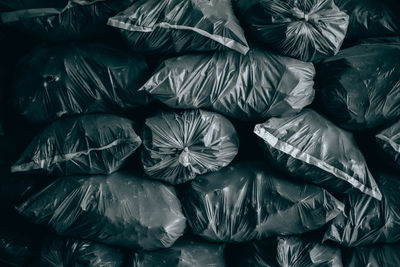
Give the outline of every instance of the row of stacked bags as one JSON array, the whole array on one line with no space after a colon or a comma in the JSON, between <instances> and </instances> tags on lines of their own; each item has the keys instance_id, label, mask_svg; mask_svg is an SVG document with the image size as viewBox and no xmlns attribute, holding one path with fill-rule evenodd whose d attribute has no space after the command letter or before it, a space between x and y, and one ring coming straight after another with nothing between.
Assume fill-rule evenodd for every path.
<instances>
[{"instance_id":1,"label":"row of stacked bags","mask_svg":"<svg viewBox=\"0 0 400 267\"><path fill-rule=\"evenodd\" d=\"M0 266L23 266L182 267L186 266L357 267L400 267L400 5L393 0L19 0L0 0L0 215Z\"/></svg>"}]
</instances>

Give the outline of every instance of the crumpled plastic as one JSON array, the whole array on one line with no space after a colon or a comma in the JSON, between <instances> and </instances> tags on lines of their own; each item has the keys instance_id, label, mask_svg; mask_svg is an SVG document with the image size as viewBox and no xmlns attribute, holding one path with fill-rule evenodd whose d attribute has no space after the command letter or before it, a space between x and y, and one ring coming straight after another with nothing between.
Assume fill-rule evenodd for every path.
<instances>
[{"instance_id":1,"label":"crumpled plastic","mask_svg":"<svg viewBox=\"0 0 400 267\"><path fill-rule=\"evenodd\" d=\"M378 177L378 184L382 192L383 196L381 201L362 194L352 194L347 196L344 202L346 207L345 212L336 217L331 223L325 233L324 239L333 241L349 247L368 245L379 243L394 243L400 241L400 196L399 192L400 184L400 178L398 175L381 172Z\"/></svg>"},{"instance_id":2,"label":"crumpled plastic","mask_svg":"<svg viewBox=\"0 0 400 267\"><path fill-rule=\"evenodd\" d=\"M366 42L340 51L336 56L324 60L317 68L317 74L316 81L321 91L321 98L322 106L328 113L330 117L340 126L346 129L354 131L362 131L382 126L393 121L400 117L400 64L398 58L400 58L400 43L397 41L390 43L380 43L373 40L370 43Z\"/></svg>"},{"instance_id":3,"label":"crumpled plastic","mask_svg":"<svg viewBox=\"0 0 400 267\"><path fill-rule=\"evenodd\" d=\"M231 162L238 152L239 148L239 140L235 128L229 120L219 114L201 110L188 110L180 113L172 112L167 112L158 114L153 117L146 119L142 132L143 143L143 147L141 155L142 162L145 173L152 178L164 181L173 184L178 184L186 182L193 179L198 175L213 171L217 171L226 166Z\"/></svg>"},{"instance_id":4,"label":"crumpled plastic","mask_svg":"<svg viewBox=\"0 0 400 267\"><path fill-rule=\"evenodd\" d=\"M380 267L384 266L391 267L395 267L400 266L400 245L383 245L375 247L363 247L355 248L352 252L350 259L346 263L346 267L357 267L361 266L376 267Z\"/></svg>"},{"instance_id":5,"label":"crumpled plastic","mask_svg":"<svg viewBox=\"0 0 400 267\"><path fill-rule=\"evenodd\" d=\"M343 204L322 188L308 184L299 184L279 177L271 170L261 163L239 163L228 166L219 171L204 175L198 177L183 189L181 198L183 209L188 221L191 231L195 234L212 241L235 242L244 242L254 239L262 239L271 235L282 234L298 234L320 228L337 216L344 207Z\"/></svg>"},{"instance_id":6,"label":"crumpled plastic","mask_svg":"<svg viewBox=\"0 0 400 267\"><path fill-rule=\"evenodd\" d=\"M355 39L373 37L398 35L400 32L400 11L398 1L394 0L335 0L336 5L342 10L346 12L349 16L349 24L346 36L349 39Z\"/></svg>"},{"instance_id":7,"label":"crumpled plastic","mask_svg":"<svg viewBox=\"0 0 400 267\"><path fill-rule=\"evenodd\" d=\"M186 55L164 61L153 75L143 86L140 90L144 90L170 107L190 109L195 108L202 108L212 110L234 118L243 120L260 121L275 116L285 116L296 113L313 101L314 97L314 80L315 70L312 64L299 61L294 59L273 54L267 51L251 50L246 56L233 52L217 52L209 54Z\"/></svg>"},{"instance_id":8,"label":"crumpled plastic","mask_svg":"<svg viewBox=\"0 0 400 267\"><path fill-rule=\"evenodd\" d=\"M109 19L108 25L118 28L132 50L140 52L169 54L190 52L197 51L209 51L225 49L231 49L246 55L249 49L243 30L234 14L230 0L187 0L183 1L179 0L139 0L133 4L126 10Z\"/></svg>"},{"instance_id":9,"label":"crumpled plastic","mask_svg":"<svg viewBox=\"0 0 400 267\"><path fill-rule=\"evenodd\" d=\"M377 199L381 199L382 195L372 175L369 170L363 155L359 149L355 140L352 134L341 129L316 112L310 109L306 109L299 113L291 117L279 118L272 118L264 123L255 126L254 132L260 139L260 145L270 162L295 178L310 182L323 187L333 192L342 193L349 193L354 188Z\"/></svg>"},{"instance_id":10,"label":"crumpled plastic","mask_svg":"<svg viewBox=\"0 0 400 267\"><path fill-rule=\"evenodd\" d=\"M36 48L19 63L14 81L14 101L17 111L33 122L38 123L50 122L64 116L68 116L76 114L101 112L110 113L120 113L151 102L151 98L143 92L136 92L149 76L148 66L144 58L103 44L73 43L56 46L43 45Z\"/></svg>"},{"instance_id":11,"label":"crumpled plastic","mask_svg":"<svg viewBox=\"0 0 400 267\"><path fill-rule=\"evenodd\" d=\"M108 31L107 22L108 18L116 14L120 11L129 6L135 0L58 0L54 1L44 0L20 0L16 1L10 0L0 0L0 8L7 12L0 12L1 22L22 32L39 38L46 41L57 42L86 39L103 36Z\"/></svg>"},{"instance_id":12,"label":"crumpled plastic","mask_svg":"<svg viewBox=\"0 0 400 267\"><path fill-rule=\"evenodd\" d=\"M285 0L233 0L236 12L245 30L249 32L253 38L261 44L266 46L284 55L296 58L305 61L316 61L329 56L336 54L339 50L345 37L349 20L349 16L335 5L333 0L305 0L301 1Z\"/></svg>"},{"instance_id":13,"label":"crumpled plastic","mask_svg":"<svg viewBox=\"0 0 400 267\"><path fill-rule=\"evenodd\" d=\"M48 238L42 247L40 262L41 267L83 266L90 267L95 267L99 266L104 267L123 267L126 260L126 253L119 249L91 241L72 238L54 236L53 238Z\"/></svg>"},{"instance_id":14,"label":"crumpled plastic","mask_svg":"<svg viewBox=\"0 0 400 267\"><path fill-rule=\"evenodd\" d=\"M49 126L32 141L15 164L11 168L11 172L23 172L28 173L39 172L61 176L80 174L108 174L117 171L142 143L141 139L135 132L135 124L131 120L113 115L105 114L92 114L71 117L55 121Z\"/></svg>"},{"instance_id":15,"label":"crumpled plastic","mask_svg":"<svg viewBox=\"0 0 400 267\"><path fill-rule=\"evenodd\" d=\"M149 252L144 251L136 253L132 259L132 262L127 266L132 267L149 267L153 266L164 267L201 267L208 266L225 267L224 251L225 245L216 243L209 243L195 238L191 238L184 236L177 241L171 248Z\"/></svg>"},{"instance_id":16,"label":"crumpled plastic","mask_svg":"<svg viewBox=\"0 0 400 267\"><path fill-rule=\"evenodd\" d=\"M375 137L379 147L383 151L396 163L396 166L400 167L400 121L399 121L387 128L378 133Z\"/></svg>"},{"instance_id":17,"label":"crumpled plastic","mask_svg":"<svg viewBox=\"0 0 400 267\"><path fill-rule=\"evenodd\" d=\"M117 172L106 176L101 175L85 176L72 176L58 179L41 191L34 195L21 205L17 207L18 212L33 223L44 225L53 229L61 236L77 237L132 249L139 249L152 250L171 246L184 233L186 220L181 210L181 205L173 188L158 182L140 178L130 173Z\"/></svg>"}]
</instances>

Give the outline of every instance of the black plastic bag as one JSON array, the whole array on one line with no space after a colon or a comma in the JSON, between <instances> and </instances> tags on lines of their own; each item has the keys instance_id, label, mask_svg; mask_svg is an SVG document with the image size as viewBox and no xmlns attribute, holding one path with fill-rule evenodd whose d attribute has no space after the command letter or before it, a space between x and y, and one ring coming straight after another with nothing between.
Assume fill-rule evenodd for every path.
<instances>
[{"instance_id":1,"label":"black plastic bag","mask_svg":"<svg viewBox=\"0 0 400 267\"><path fill-rule=\"evenodd\" d=\"M322 105L332 119L340 126L346 129L357 131L366 130L384 125L400 117L400 64L398 59L400 58L400 42L384 43L380 43L373 40L370 43L366 42L340 51L336 56L324 60L317 68L317 80L318 86L321 90L321 95Z\"/></svg>"},{"instance_id":2,"label":"black plastic bag","mask_svg":"<svg viewBox=\"0 0 400 267\"><path fill-rule=\"evenodd\" d=\"M324 240L332 240L345 246L360 246L378 243L392 243L400 241L400 196L399 192L400 184L400 177L397 175L382 173L378 177L378 184L382 192L383 196L381 201L362 194L354 194L346 196L345 203L346 208L344 213L342 213L333 220L326 231Z\"/></svg>"},{"instance_id":3,"label":"black plastic bag","mask_svg":"<svg viewBox=\"0 0 400 267\"><path fill-rule=\"evenodd\" d=\"M46 45L37 47L19 63L14 81L14 100L17 111L33 122L38 123L49 122L61 117L77 114L101 112L114 113L129 110L148 103L152 100L145 93L136 91L148 78L149 72L146 61L140 56L132 54L101 44L91 44L85 43L77 44L72 43L53 47Z\"/></svg>"},{"instance_id":4,"label":"black plastic bag","mask_svg":"<svg viewBox=\"0 0 400 267\"><path fill-rule=\"evenodd\" d=\"M126 260L126 253L119 249L91 241L69 238L55 236L55 237L49 239L43 244L41 253L40 262L40 267L68 267L72 266L99 267L123 267Z\"/></svg>"},{"instance_id":5,"label":"black plastic bag","mask_svg":"<svg viewBox=\"0 0 400 267\"><path fill-rule=\"evenodd\" d=\"M167 105L174 108L203 108L212 110L237 119L259 121L274 116L283 116L299 112L302 108L310 104L314 98L313 79L315 72L312 64L258 50L251 50L246 56L233 52L217 52L210 54L187 55L166 60L140 90L144 90Z\"/></svg>"},{"instance_id":6,"label":"black plastic bag","mask_svg":"<svg viewBox=\"0 0 400 267\"><path fill-rule=\"evenodd\" d=\"M231 122L220 114L199 110L189 110L181 113L170 112L157 114L153 117L146 119L142 132L143 146L141 157L145 173L152 178L168 182L172 184L178 184L186 182L193 179L198 175L213 171L217 171L226 166L231 162L238 152L239 148L239 140L235 129Z\"/></svg>"},{"instance_id":7,"label":"black plastic bag","mask_svg":"<svg viewBox=\"0 0 400 267\"><path fill-rule=\"evenodd\" d=\"M233 0L236 12L244 27L251 35L255 39L264 45L284 55L296 58L305 61L315 61L335 54L339 51L346 34L348 23L348 15L342 11L335 5L333 0L304 0L300 1L286 0Z\"/></svg>"},{"instance_id":8,"label":"black plastic bag","mask_svg":"<svg viewBox=\"0 0 400 267\"><path fill-rule=\"evenodd\" d=\"M340 193L348 193L354 188L377 199L381 199L382 195L373 177L368 168L365 160L354 139L352 134L341 129L311 109L305 109L300 113L291 117L279 118L272 118L262 124L255 125L254 133L260 138L260 144L270 162L284 171L288 173L293 177L322 186L330 191Z\"/></svg>"},{"instance_id":9,"label":"black plastic bag","mask_svg":"<svg viewBox=\"0 0 400 267\"><path fill-rule=\"evenodd\" d=\"M396 267L400 266L400 245L383 245L378 247L365 247L355 248L352 253L351 257L346 262L346 267L358 267L362 266L375 267Z\"/></svg>"},{"instance_id":10,"label":"black plastic bag","mask_svg":"<svg viewBox=\"0 0 400 267\"><path fill-rule=\"evenodd\" d=\"M397 167L400 167L400 121L398 121L398 122L387 128L383 130L376 135L376 140L378 144L382 151L384 151L395 163Z\"/></svg>"},{"instance_id":11,"label":"black plastic bag","mask_svg":"<svg viewBox=\"0 0 400 267\"><path fill-rule=\"evenodd\" d=\"M134 51L151 53L155 54L164 53L169 54L199 51L208 51L224 49L231 49L246 55L249 49L243 30L234 14L230 0L210 0L206 1L202 0L139 0L127 9L114 17L110 18L108 22L109 25L119 29L129 45Z\"/></svg>"},{"instance_id":12,"label":"black plastic bag","mask_svg":"<svg viewBox=\"0 0 400 267\"><path fill-rule=\"evenodd\" d=\"M22 154L20 158L11 168L12 172L42 172L62 176L80 174L108 174L117 171L131 154L132 155L142 142L140 138L135 132L135 126L133 122L128 119L108 114L93 114L91 115L83 115L66 118L54 122L35 138Z\"/></svg>"},{"instance_id":13,"label":"black plastic bag","mask_svg":"<svg viewBox=\"0 0 400 267\"><path fill-rule=\"evenodd\" d=\"M349 24L346 36L349 39L355 39L373 37L400 35L400 9L397 0L335 0L336 5L342 10L346 12L349 16Z\"/></svg>"},{"instance_id":14,"label":"black plastic bag","mask_svg":"<svg viewBox=\"0 0 400 267\"><path fill-rule=\"evenodd\" d=\"M132 259L132 262L127 266L132 267L150 267L154 266L161 267L181 267L185 266L190 267L203 267L208 266L225 267L224 251L225 245L222 244L210 243L192 238L186 237L181 237L171 248L148 252L143 251L136 253Z\"/></svg>"},{"instance_id":15,"label":"black plastic bag","mask_svg":"<svg viewBox=\"0 0 400 267\"><path fill-rule=\"evenodd\" d=\"M41 0L21 0L17 1L9 0L0 0L0 11L7 11L0 14L1 22L23 32L47 41L56 42L85 39L103 36L108 31L107 22L108 18L116 14L120 11L129 6L135 0L59 0L55 1Z\"/></svg>"},{"instance_id":16,"label":"black plastic bag","mask_svg":"<svg viewBox=\"0 0 400 267\"><path fill-rule=\"evenodd\" d=\"M98 175L94 176L81 176L60 178L38 193L33 196L17 208L19 213L34 223L46 225L55 230L59 235L77 237L132 249L143 249L148 250L169 247L183 234L186 220L181 211L181 205L175 194L174 189L159 182L139 178L131 174L118 172L107 176Z\"/></svg>"},{"instance_id":17,"label":"black plastic bag","mask_svg":"<svg viewBox=\"0 0 400 267\"><path fill-rule=\"evenodd\" d=\"M243 242L255 239L261 239L276 234L297 234L320 228L338 215L343 208L343 204L337 200L325 190L317 186L306 184L298 184L281 178L261 163L238 163L225 168L219 171L197 177L192 183L183 189L181 201L192 232L212 241L237 242Z\"/></svg>"}]
</instances>

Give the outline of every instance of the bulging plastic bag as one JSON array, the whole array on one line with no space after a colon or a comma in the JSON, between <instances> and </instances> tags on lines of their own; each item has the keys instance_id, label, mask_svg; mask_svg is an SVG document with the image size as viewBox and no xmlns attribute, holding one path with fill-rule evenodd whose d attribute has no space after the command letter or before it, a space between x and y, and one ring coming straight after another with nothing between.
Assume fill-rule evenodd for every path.
<instances>
[{"instance_id":1,"label":"bulging plastic bag","mask_svg":"<svg viewBox=\"0 0 400 267\"><path fill-rule=\"evenodd\" d=\"M335 125L313 110L305 109L300 113L291 117L279 118L272 118L264 123L255 126L254 132L260 139L260 144L265 153L267 158L276 166L288 173L293 177L322 186L330 191L340 193L348 193L354 188L377 199L381 199L382 195L374 179L367 166L367 164L351 133L345 131Z\"/></svg>"},{"instance_id":2,"label":"bulging plastic bag","mask_svg":"<svg viewBox=\"0 0 400 267\"><path fill-rule=\"evenodd\" d=\"M58 179L47 187L33 196L17 208L19 213L34 223L45 225L55 230L59 235L77 237L132 249L140 249L151 250L161 248L170 247L184 232L186 220L182 213L180 203L176 196L174 189L159 182L143 179L128 173L117 172L107 176L100 175L67 177Z\"/></svg>"},{"instance_id":3,"label":"bulging plastic bag","mask_svg":"<svg viewBox=\"0 0 400 267\"><path fill-rule=\"evenodd\" d=\"M333 0L304 0L300 1L286 0L233 0L236 12L244 27L251 35L255 39L261 43L284 55L296 58L305 61L313 61L336 54L339 50L345 37L348 25L348 15L342 11L335 5Z\"/></svg>"},{"instance_id":4,"label":"bulging plastic bag","mask_svg":"<svg viewBox=\"0 0 400 267\"><path fill-rule=\"evenodd\" d=\"M346 36L346 38L351 39L385 36L389 36L398 35L400 32L400 11L398 1L394 0L335 0L336 5L342 10L346 12L349 16L349 24Z\"/></svg>"},{"instance_id":5,"label":"bulging plastic bag","mask_svg":"<svg viewBox=\"0 0 400 267\"><path fill-rule=\"evenodd\" d=\"M398 122L387 128L383 130L376 135L376 139L379 147L396 163L396 166L400 167L400 121L398 121Z\"/></svg>"},{"instance_id":6,"label":"bulging plastic bag","mask_svg":"<svg viewBox=\"0 0 400 267\"><path fill-rule=\"evenodd\" d=\"M342 203L337 200L325 190L319 187L307 184L299 184L281 178L262 164L256 163L238 163L215 172L198 177L183 190L181 201L190 227L193 233L213 241L236 242L243 242L255 239L261 239L276 234L297 234L320 228L337 216L344 207Z\"/></svg>"},{"instance_id":7,"label":"bulging plastic bag","mask_svg":"<svg viewBox=\"0 0 400 267\"><path fill-rule=\"evenodd\" d=\"M382 200L380 201L365 195L359 194L353 194L346 196L345 203L346 208L344 213L342 213L333 220L326 231L324 239L332 240L345 246L358 246L369 245L377 243L392 243L400 241L400 196L399 192L400 184L400 177L396 175L381 173L378 178L378 184L382 192L383 196Z\"/></svg>"},{"instance_id":8,"label":"bulging plastic bag","mask_svg":"<svg viewBox=\"0 0 400 267\"><path fill-rule=\"evenodd\" d=\"M109 19L108 24L113 27L118 28L130 47L135 51L153 53L166 53L171 54L198 51L208 51L224 49L232 49L245 55L249 49L243 30L234 14L230 0L139 0L133 4L128 9Z\"/></svg>"},{"instance_id":9,"label":"bulging plastic bag","mask_svg":"<svg viewBox=\"0 0 400 267\"><path fill-rule=\"evenodd\" d=\"M231 122L220 114L199 110L192 110L179 113L171 112L158 114L153 117L146 119L142 132L143 146L141 157L145 173L152 178L168 182L172 184L179 184L194 179L197 175L218 170L226 166L231 162L238 152L239 148L239 140L235 129Z\"/></svg>"},{"instance_id":10,"label":"bulging plastic bag","mask_svg":"<svg viewBox=\"0 0 400 267\"><path fill-rule=\"evenodd\" d=\"M317 68L317 77L318 87L321 88L321 95L322 105L326 110L331 118L340 126L346 129L356 131L360 131L378 127L395 120L400 117L400 64L398 58L400 58L400 42L386 43L381 43L373 41L369 43L365 42L361 44L340 51L336 56L326 59Z\"/></svg>"},{"instance_id":11,"label":"bulging plastic bag","mask_svg":"<svg viewBox=\"0 0 400 267\"><path fill-rule=\"evenodd\" d=\"M105 114L93 114L70 117L56 121L49 126L33 140L23 153L20 158L11 168L12 172L42 172L62 176L80 174L108 174L117 171L131 154L132 155L141 144L141 140L134 130L135 125L131 120L113 115Z\"/></svg>"},{"instance_id":12,"label":"bulging plastic bag","mask_svg":"<svg viewBox=\"0 0 400 267\"><path fill-rule=\"evenodd\" d=\"M210 54L187 55L166 60L140 90L144 90L167 105L174 108L203 108L212 110L237 119L259 121L274 116L283 116L299 112L304 107L310 104L314 100L313 78L316 73L312 64L258 50L251 50L246 56L233 52L217 52Z\"/></svg>"},{"instance_id":13,"label":"bulging plastic bag","mask_svg":"<svg viewBox=\"0 0 400 267\"><path fill-rule=\"evenodd\" d=\"M43 245L41 253L40 262L40 267L64 267L74 266L99 267L97 266L106 267L123 267L126 259L126 255L122 250L99 243L91 241L72 238L60 237L56 236L48 239Z\"/></svg>"},{"instance_id":14,"label":"bulging plastic bag","mask_svg":"<svg viewBox=\"0 0 400 267\"><path fill-rule=\"evenodd\" d=\"M146 61L140 56L132 54L101 44L77 44L72 43L53 47L46 45L37 47L20 62L17 68L16 78L14 82L14 100L17 111L33 122L38 123L50 122L63 116L68 116L76 114L101 112L114 113L125 111L148 103L152 100L143 92L137 92L138 88L147 80L149 73Z\"/></svg>"},{"instance_id":15,"label":"bulging plastic bag","mask_svg":"<svg viewBox=\"0 0 400 267\"><path fill-rule=\"evenodd\" d=\"M6 0L0 0L0 10L7 11L0 14L2 23L28 34L38 37L46 41L57 42L72 40L87 39L95 37L100 37L107 32L107 19L120 11L129 6L135 0L58 0L54 1L42 0L24 0L20 1Z\"/></svg>"},{"instance_id":16,"label":"bulging plastic bag","mask_svg":"<svg viewBox=\"0 0 400 267\"><path fill-rule=\"evenodd\" d=\"M346 267L358 267L362 266L375 267L395 267L400 266L400 245L384 245L377 247L363 247L355 248L352 253L351 257L349 259L346 263Z\"/></svg>"},{"instance_id":17,"label":"bulging plastic bag","mask_svg":"<svg viewBox=\"0 0 400 267\"><path fill-rule=\"evenodd\" d=\"M144 251L136 253L135 254L130 264L127 265L130 267L149 267L153 266L164 267L203 267L207 266L224 267L226 266L224 256L224 252L225 244L210 243L192 238L186 237L181 237L171 248L148 252Z\"/></svg>"}]
</instances>

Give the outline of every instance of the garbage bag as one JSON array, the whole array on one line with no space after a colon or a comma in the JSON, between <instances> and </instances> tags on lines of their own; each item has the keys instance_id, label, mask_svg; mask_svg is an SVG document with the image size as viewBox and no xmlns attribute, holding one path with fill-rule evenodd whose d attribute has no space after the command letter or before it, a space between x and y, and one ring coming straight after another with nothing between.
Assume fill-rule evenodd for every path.
<instances>
[{"instance_id":1,"label":"garbage bag","mask_svg":"<svg viewBox=\"0 0 400 267\"><path fill-rule=\"evenodd\" d=\"M310 104L314 98L313 79L315 72L313 65L293 59L272 54L266 51L252 50L245 56L232 52L217 52L209 54L186 55L164 61L150 79L138 90L144 90L167 105L174 108L203 108L212 110L237 119L258 121L274 116L283 116L299 112L304 107Z\"/></svg>"},{"instance_id":2,"label":"garbage bag","mask_svg":"<svg viewBox=\"0 0 400 267\"><path fill-rule=\"evenodd\" d=\"M115 113L129 110L148 103L152 100L145 93L136 91L148 79L149 71L145 59L138 55L131 54L102 44L76 43L54 46L45 45L37 47L18 64L14 82L14 101L17 111L33 122L38 123L50 122L64 116L68 116L76 114L101 112L110 113Z\"/></svg>"},{"instance_id":3,"label":"garbage bag","mask_svg":"<svg viewBox=\"0 0 400 267\"><path fill-rule=\"evenodd\" d=\"M44 0L23 0L19 1L7 0L0 0L0 8L3 7L3 11L7 11L0 14L1 22L13 28L25 33L49 42L59 42L71 40L78 40L104 36L108 29L107 24L108 18L116 14L120 11L129 6L135 0L58 0L54 1Z\"/></svg>"},{"instance_id":4,"label":"garbage bag","mask_svg":"<svg viewBox=\"0 0 400 267\"><path fill-rule=\"evenodd\" d=\"M346 196L345 203L346 208L344 213L337 216L331 223L325 233L324 240L331 240L346 246L350 247L368 245L378 243L392 243L400 241L400 197L398 190L400 187L400 176L387 173L380 173L378 177L378 184L382 192L383 196L382 200L380 201L365 195L359 194L353 194Z\"/></svg>"},{"instance_id":5,"label":"garbage bag","mask_svg":"<svg viewBox=\"0 0 400 267\"><path fill-rule=\"evenodd\" d=\"M249 32L251 36L261 44L270 48L284 55L296 58L305 61L315 61L336 54L339 50L345 37L349 20L348 15L337 7L333 0L305 0L301 1L285 0L233 0L236 12L245 29Z\"/></svg>"},{"instance_id":6,"label":"garbage bag","mask_svg":"<svg viewBox=\"0 0 400 267\"><path fill-rule=\"evenodd\" d=\"M357 267L361 266L376 267L380 267L384 266L389 267L393 267L400 266L400 245L385 245L374 247L363 247L355 248L352 252L350 259L346 263L346 267Z\"/></svg>"},{"instance_id":7,"label":"garbage bag","mask_svg":"<svg viewBox=\"0 0 400 267\"><path fill-rule=\"evenodd\" d=\"M30 143L19 159L11 168L12 172L42 172L62 176L80 174L108 174L117 171L127 159L141 144L141 138L134 132L135 125L131 120L113 115L105 114L93 114L70 117L56 121L49 126Z\"/></svg>"},{"instance_id":8,"label":"garbage bag","mask_svg":"<svg viewBox=\"0 0 400 267\"><path fill-rule=\"evenodd\" d=\"M387 128L379 132L376 136L376 140L378 145L382 151L383 151L395 162L396 166L400 167L400 121L398 121L398 122Z\"/></svg>"},{"instance_id":9,"label":"garbage bag","mask_svg":"<svg viewBox=\"0 0 400 267\"><path fill-rule=\"evenodd\" d=\"M295 179L300 179L323 187L333 192L342 193L349 193L354 188L366 194L378 199L382 197L381 193L352 134L341 129L311 109L305 109L300 113L291 117L279 118L272 118L264 123L255 126L254 133L260 138L260 145L265 154L267 159Z\"/></svg>"},{"instance_id":10,"label":"garbage bag","mask_svg":"<svg viewBox=\"0 0 400 267\"><path fill-rule=\"evenodd\" d=\"M235 128L229 120L219 114L201 110L188 110L181 113L171 112L167 112L158 114L153 117L146 119L142 132L143 146L141 158L145 173L152 178L168 182L172 184L179 184L194 179L197 175L218 170L226 166L231 162L238 152L239 148L239 140Z\"/></svg>"},{"instance_id":11,"label":"garbage bag","mask_svg":"<svg viewBox=\"0 0 400 267\"><path fill-rule=\"evenodd\" d=\"M140 52L169 54L190 52L197 51L208 51L226 49L231 49L244 54L248 53L249 48L242 29L233 11L230 0L183 0L139 0L123 11L108 20L108 25L118 29L132 50Z\"/></svg>"},{"instance_id":12,"label":"garbage bag","mask_svg":"<svg viewBox=\"0 0 400 267\"><path fill-rule=\"evenodd\" d=\"M186 220L181 211L181 206L173 188L158 182L140 178L130 173L117 172L106 176L101 175L65 177L57 180L44 189L33 196L17 208L18 212L33 223L45 225L56 231L59 235L77 237L132 249L143 249L148 250L169 247L184 233Z\"/></svg>"},{"instance_id":13,"label":"garbage bag","mask_svg":"<svg viewBox=\"0 0 400 267\"><path fill-rule=\"evenodd\" d=\"M153 266L164 267L181 267L185 266L189 267L201 267L208 266L225 267L224 251L225 245L216 243L210 243L193 238L185 237L181 237L171 248L148 252L144 251L136 253L132 259L132 262L127 266L134 267L149 267Z\"/></svg>"},{"instance_id":14,"label":"garbage bag","mask_svg":"<svg viewBox=\"0 0 400 267\"><path fill-rule=\"evenodd\" d=\"M342 50L335 56L324 60L317 68L317 79L318 87L321 88L321 99L322 105L332 119L340 126L346 129L354 131L361 131L370 129L384 125L400 117L400 64L398 60L400 56L400 43L396 42L392 43L378 43L374 41L370 43L364 43Z\"/></svg>"},{"instance_id":15,"label":"garbage bag","mask_svg":"<svg viewBox=\"0 0 400 267\"><path fill-rule=\"evenodd\" d=\"M338 215L343 208L343 204L322 188L312 185L295 183L281 178L264 165L260 163L237 163L216 172L200 176L183 189L181 200L191 231L195 234L212 241L235 242L244 242L254 239L262 239L271 235L282 234L297 234L320 228Z\"/></svg>"},{"instance_id":16,"label":"garbage bag","mask_svg":"<svg viewBox=\"0 0 400 267\"><path fill-rule=\"evenodd\" d=\"M123 267L126 259L126 255L122 250L99 243L91 241L72 238L68 238L55 236L55 237L49 239L43 244L40 259L40 266L45 267L62 267L77 266L96 267L100 266L113 267Z\"/></svg>"},{"instance_id":17,"label":"garbage bag","mask_svg":"<svg viewBox=\"0 0 400 267\"><path fill-rule=\"evenodd\" d=\"M346 38L351 39L367 38L371 37L399 35L400 31L400 9L396 0L382 0L378 1L372 0L335 0L335 2L338 7L349 15L349 24L346 36Z\"/></svg>"}]
</instances>

